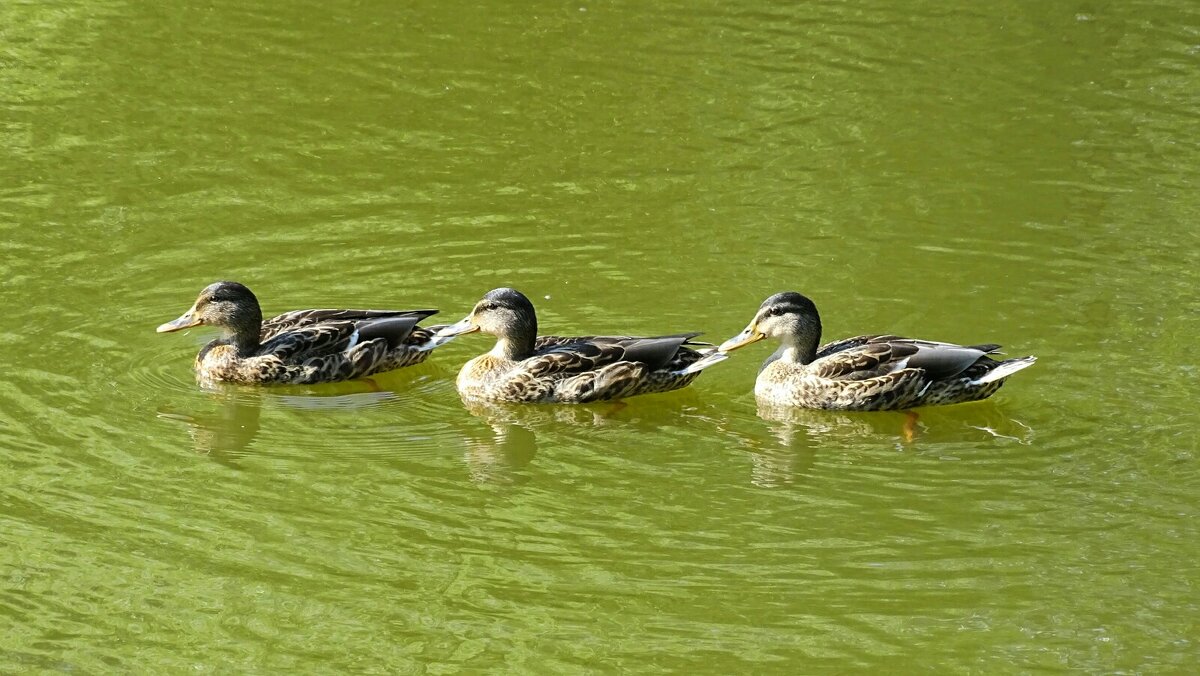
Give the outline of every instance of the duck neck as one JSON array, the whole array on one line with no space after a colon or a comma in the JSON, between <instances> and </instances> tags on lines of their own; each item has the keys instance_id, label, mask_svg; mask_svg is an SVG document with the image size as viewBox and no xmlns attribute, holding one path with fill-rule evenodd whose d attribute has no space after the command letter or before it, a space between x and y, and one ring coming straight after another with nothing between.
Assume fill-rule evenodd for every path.
<instances>
[{"instance_id":1,"label":"duck neck","mask_svg":"<svg viewBox=\"0 0 1200 676\"><path fill-rule=\"evenodd\" d=\"M490 353L494 357L511 361L520 361L528 358L533 355L536 336L536 328L532 333L523 331L518 333L500 336Z\"/></svg>"},{"instance_id":2,"label":"duck neck","mask_svg":"<svg viewBox=\"0 0 1200 676\"><path fill-rule=\"evenodd\" d=\"M814 361L816 349L814 345L784 342L778 352L778 360L786 362L806 365Z\"/></svg>"},{"instance_id":3,"label":"duck neck","mask_svg":"<svg viewBox=\"0 0 1200 676\"><path fill-rule=\"evenodd\" d=\"M246 358L254 355L261 346L259 338L261 330L261 322L257 325L251 326L231 327L226 333L226 341L235 348L238 358Z\"/></svg>"},{"instance_id":4,"label":"duck neck","mask_svg":"<svg viewBox=\"0 0 1200 676\"><path fill-rule=\"evenodd\" d=\"M819 323L816 327L806 326L804 330L783 336L778 353L779 360L802 365L807 365L815 359L820 336Z\"/></svg>"}]
</instances>

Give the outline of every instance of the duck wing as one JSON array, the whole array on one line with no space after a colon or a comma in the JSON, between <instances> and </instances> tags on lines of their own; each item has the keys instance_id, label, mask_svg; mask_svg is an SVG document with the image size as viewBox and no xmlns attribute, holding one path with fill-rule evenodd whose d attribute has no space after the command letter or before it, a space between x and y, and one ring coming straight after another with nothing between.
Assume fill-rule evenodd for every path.
<instances>
[{"instance_id":1,"label":"duck wing","mask_svg":"<svg viewBox=\"0 0 1200 676\"><path fill-rule=\"evenodd\" d=\"M658 370L670 364L682 347L700 333L687 333L665 336L651 337L601 336L571 337L550 336L539 338L535 345L535 355L525 360L522 365L522 370L536 377L555 374L571 374L588 372L619 362L634 362L644 364L652 370Z\"/></svg>"},{"instance_id":2,"label":"duck wing","mask_svg":"<svg viewBox=\"0 0 1200 676\"><path fill-rule=\"evenodd\" d=\"M329 355L345 351L356 342L357 326L355 322L325 322L290 328L274 334L260 346L257 356L268 356L277 358L285 362L298 362L309 358Z\"/></svg>"},{"instance_id":3,"label":"duck wing","mask_svg":"<svg viewBox=\"0 0 1200 676\"><path fill-rule=\"evenodd\" d=\"M816 355L816 360L834 353L866 345L872 342L884 342L892 340L903 340L900 336L890 335L863 335L829 342L819 348Z\"/></svg>"},{"instance_id":4,"label":"duck wing","mask_svg":"<svg viewBox=\"0 0 1200 676\"><path fill-rule=\"evenodd\" d=\"M1000 346L993 344L967 346L893 336L861 336L824 346L812 366L817 377L845 380L862 380L879 377L904 369L921 369L930 380L937 380L952 378L962 373L987 354L996 351Z\"/></svg>"},{"instance_id":5,"label":"duck wing","mask_svg":"<svg viewBox=\"0 0 1200 676\"><path fill-rule=\"evenodd\" d=\"M438 313L437 309L411 310L332 309L307 309L284 313L263 322L259 340L265 342L284 332L325 323L350 322L358 322L401 317L416 317L418 321Z\"/></svg>"}]
</instances>

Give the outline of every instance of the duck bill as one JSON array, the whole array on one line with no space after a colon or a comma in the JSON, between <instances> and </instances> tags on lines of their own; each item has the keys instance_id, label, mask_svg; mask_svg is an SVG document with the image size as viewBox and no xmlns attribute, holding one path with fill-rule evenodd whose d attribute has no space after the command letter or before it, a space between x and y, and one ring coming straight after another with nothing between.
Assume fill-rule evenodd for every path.
<instances>
[{"instance_id":1,"label":"duck bill","mask_svg":"<svg viewBox=\"0 0 1200 676\"><path fill-rule=\"evenodd\" d=\"M173 321L162 324L157 327L156 332L160 333L177 331L199 325L202 323L201 319L195 315L195 309L194 307Z\"/></svg>"},{"instance_id":2,"label":"duck bill","mask_svg":"<svg viewBox=\"0 0 1200 676\"><path fill-rule=\"evenodd\" d=\"M479 331L480 327L474 324L469 316L452 325L445 327L436 332L435 336L439 338L449 338Z\"/></svg>"},{"instance_id":3,"label":"duck bill","mask_svg":"<svg viewBox=\"0 0 1200 676\"><path fill-rule=\"evenodd\" d=\"M766 336L757 330L756 323L752 322L739 334L721 344L717 349L721 353L732 351L746 346L764 339Z\"/></svg>"}]
</instances>

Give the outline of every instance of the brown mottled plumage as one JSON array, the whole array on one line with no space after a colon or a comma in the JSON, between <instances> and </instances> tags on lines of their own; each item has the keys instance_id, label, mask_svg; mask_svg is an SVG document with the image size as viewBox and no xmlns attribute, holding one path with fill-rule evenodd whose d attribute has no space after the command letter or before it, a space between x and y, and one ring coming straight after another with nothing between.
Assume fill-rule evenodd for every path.
<instances>
[{"instance_id":1,"label":"brown mottled plumage","mask_svg":"<svg viewBox=\"0 0 1200 676\"><path fill-rule=\"evenodd\" d=\"M489 292L463 321L437 332L444 338L480 330L498 337L494 350L469 361L461 370L457 379L458 390L465 399L522 402L582 403L618 399L636 395L678 389L690 383L702 369L726 357L716 352L703 353L686 347L698 333L653 337L603 336L537 336L536 314L529 299L515 289L501 288Z\"/></svg>"},{"instance_id":2,"label":"brown mottled plumage","mask_svg":"<svg viewBox=\"0 0 1200 676\"><path fill-rule=\"evenodd\" d=\"M425 361L431 349L446 341L434 337L434 329L417 327L418 322L434 314L437 310L359 310L325 309L292 311L264 321L258 301L248 288L236 282L221 281L205 287L191 308L179 318L158 327L158 332L175 331L198 325L210 325L222 328L224 335L206 345L195 358L195 369L199 380L209 382L218 381L253 384L310 384L353 379Z\"/></svg>"},{"instance_id":3,"label":"brown mottled plumage","mask_svg":"<svg viewBox=\"0 0 1200 676\"><path fill-rule=\"evenodd\" d=\"M763 365L756 380L755 393L759 402L808 408L847 410L890 410L973 401L992 396L1008 376L1034 363L1034 356L998 361L987 355L997 353L999 344L965 346L885 335L868 335L841 340L817 347L821 334L820 316L811 300L795 292L783 292L766 299L745 331L718 347L724 353L768 337L780 339L782 345Z\"/></svg>"}]
</instances>

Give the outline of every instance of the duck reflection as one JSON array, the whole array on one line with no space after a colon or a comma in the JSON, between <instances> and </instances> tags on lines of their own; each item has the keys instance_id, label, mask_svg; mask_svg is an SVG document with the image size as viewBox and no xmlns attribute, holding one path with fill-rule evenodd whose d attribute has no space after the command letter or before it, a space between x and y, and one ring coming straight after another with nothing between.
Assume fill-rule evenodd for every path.
<instances>
[{"instance_id":1,"label":"duck reflection","mask_svg":"<svg viewBox=\"0 0 1200 676\"><path fill-rule=\"evenodd\" d=\"M869 413L825 411L781 406L759 403L757 409L758 418L768 422L770 431L783 448L812 447L816 444L826 445L830 442L839 443L860 443L871 436L896 437L901 433L906 417L905 413L889 412L873 412Z\"/></svg>"},{"instance_id":2,"label":"duck reflection","mask_svg":"<svg viewBox=\"0 0 1200 676\"><path fill-rule=\"evenodd\" d=\"M935 451L950 447L961 449L962 445L1000 439L1022 444L1030 444L1034 432L1028 425L1008 415L993 401L983 401L959 406L895 412L840 412L777 406L759 403L757 416L767 423L770 435L778 443L776 448L765 447L760 441L746 444L752 463L752 484L771 488L793 483L809 474L819 450L878 449L882 443L901 451Z\"/></svg>"},{"instance_id":3,"label":"duck reflection","mask_svg":"<svg viewBox=\"0 0 1200 676\"><path fill-rule=\"evenodd\" d=\"M738 439L740 448L750 460L750 483L761 488L779 488L802 481L809 475L814 464L816 455L815 448L803 432L804 428L781 418L784 412L780 412L780 424L769 427L769 435L763 435L761 425L755 425L744 419L736 431L732 429L726 431ZM758 415L763 416L761 407Z\"/></svg>"},{"instance_id":4,"label":"duck reflection","mask_svg":"<svg viewBox=\"0 0 1200 676\"><path fill-rule=\"evenodd\" d=\"M234 461L250 454L261 427L260 420L264 404L269 400L271 404L296 409L352 409L373 406L396 396L393 391L380 389L379 383L366 379L318 388L306 387L275 388L266 390L223 383L203 388L208 405L202 410L185 413L162 406L156 411L159 418L184 424L192 440L195 452L223 461Z\"/></svg>"},{"instance_id":5,"label":"duck reflection","mask_svg":"<svg viewBox=\"0 0 1200 676\"><path fill-rule=\"evenodd\" d=\"M470 414L484 421L491 430L491 437L481 437L468 434L465 439L467 448L463 458L471 478L474 482L516 484L525 482L529 479L521 470L530 464L537 451L537 436L534 428L539 424L539 412L532 405L472 402L465 405Z\"/></svg>"},{"instance_id":6,"label":"duck reflection","mask_svg":"<svg viewBox=\"0 0 1200 676\"><path fill-rule=\"evenodd\" d=\"M1028 425L1007 415L993 402L979 402L949 407L893 412L845 412L816 410L759 404L757 411L760 418L773 424L772 433L785 447L807 442L859 443L870 438L890 439L903 444L978 440L989 437L1007 439L1020 443L1029 443L1033 431Z\"/></svg>"},{"instance_id":7,"label":"duck reflection","mask_svg":"<svg viewBox=\"0 0 1200 676\"><path fill-rule=\"evenodd\" d=\"M468 435L465 461L474 480L484 482L522 483L530 478L525 470L532 462L539 446L539 436L569 437L572 432L606 429L622 435L626 430L648 434L660 433L664 428L690 425L703 418L715 429L720 425L709 414L719 411L684 393L642 396L634 403L619 401L567 406L557 405L463 401L467 411L488 424L492 434L486 438ZM586 438L594 443L596 436L588 434Z\"/></svg>"},{"instance_id":8,"label":"duck reflection","mask_svg":"<svg viewBox=\"0 0 1200 676\"><path fill-rule=\"evenodd\" d=\"M627 404L621 402L576 406L561 406L496 402L464 401L464 405L470 414L484 421L491 429L491 436L486 438L468 435L466 440L467 450L464 459L472 479L478 482L523 483L530 479L522 470L532 462L538 448L537 431L556 426L594 426L608 424L612 415L626 408Z\"/></svg>"},{"instance_id":9,"label":"duck reflection","mask_svg":"<svg viewBox=\"0 0 1200 676\"><path fill-rule=\"evenodd\" d=\"M183 413L160 407L156 413L159 418L184 424L197 453L210 455L217 459L236 459L247 454L259 431L262 406L262 393L255 391L230 386L209 391L211 401L216 404L209 410L193 413Z\"/></svg>"},{"instance_id":10,"label":"duck reflection","mask_svg":"<svg viewBox=\"0 0 1200 676\"><path fill-rule=\"evenodd\" d=\"M999 440L1026 445L1033 443L1035 432L1031 426L1007 412L1003 404L992 400L945 407L918 409L919 417L914 421L915 435L910 441L914 447L920 448L948 442L976 442L992 440Z\"/></svg>"}]
</instances>

